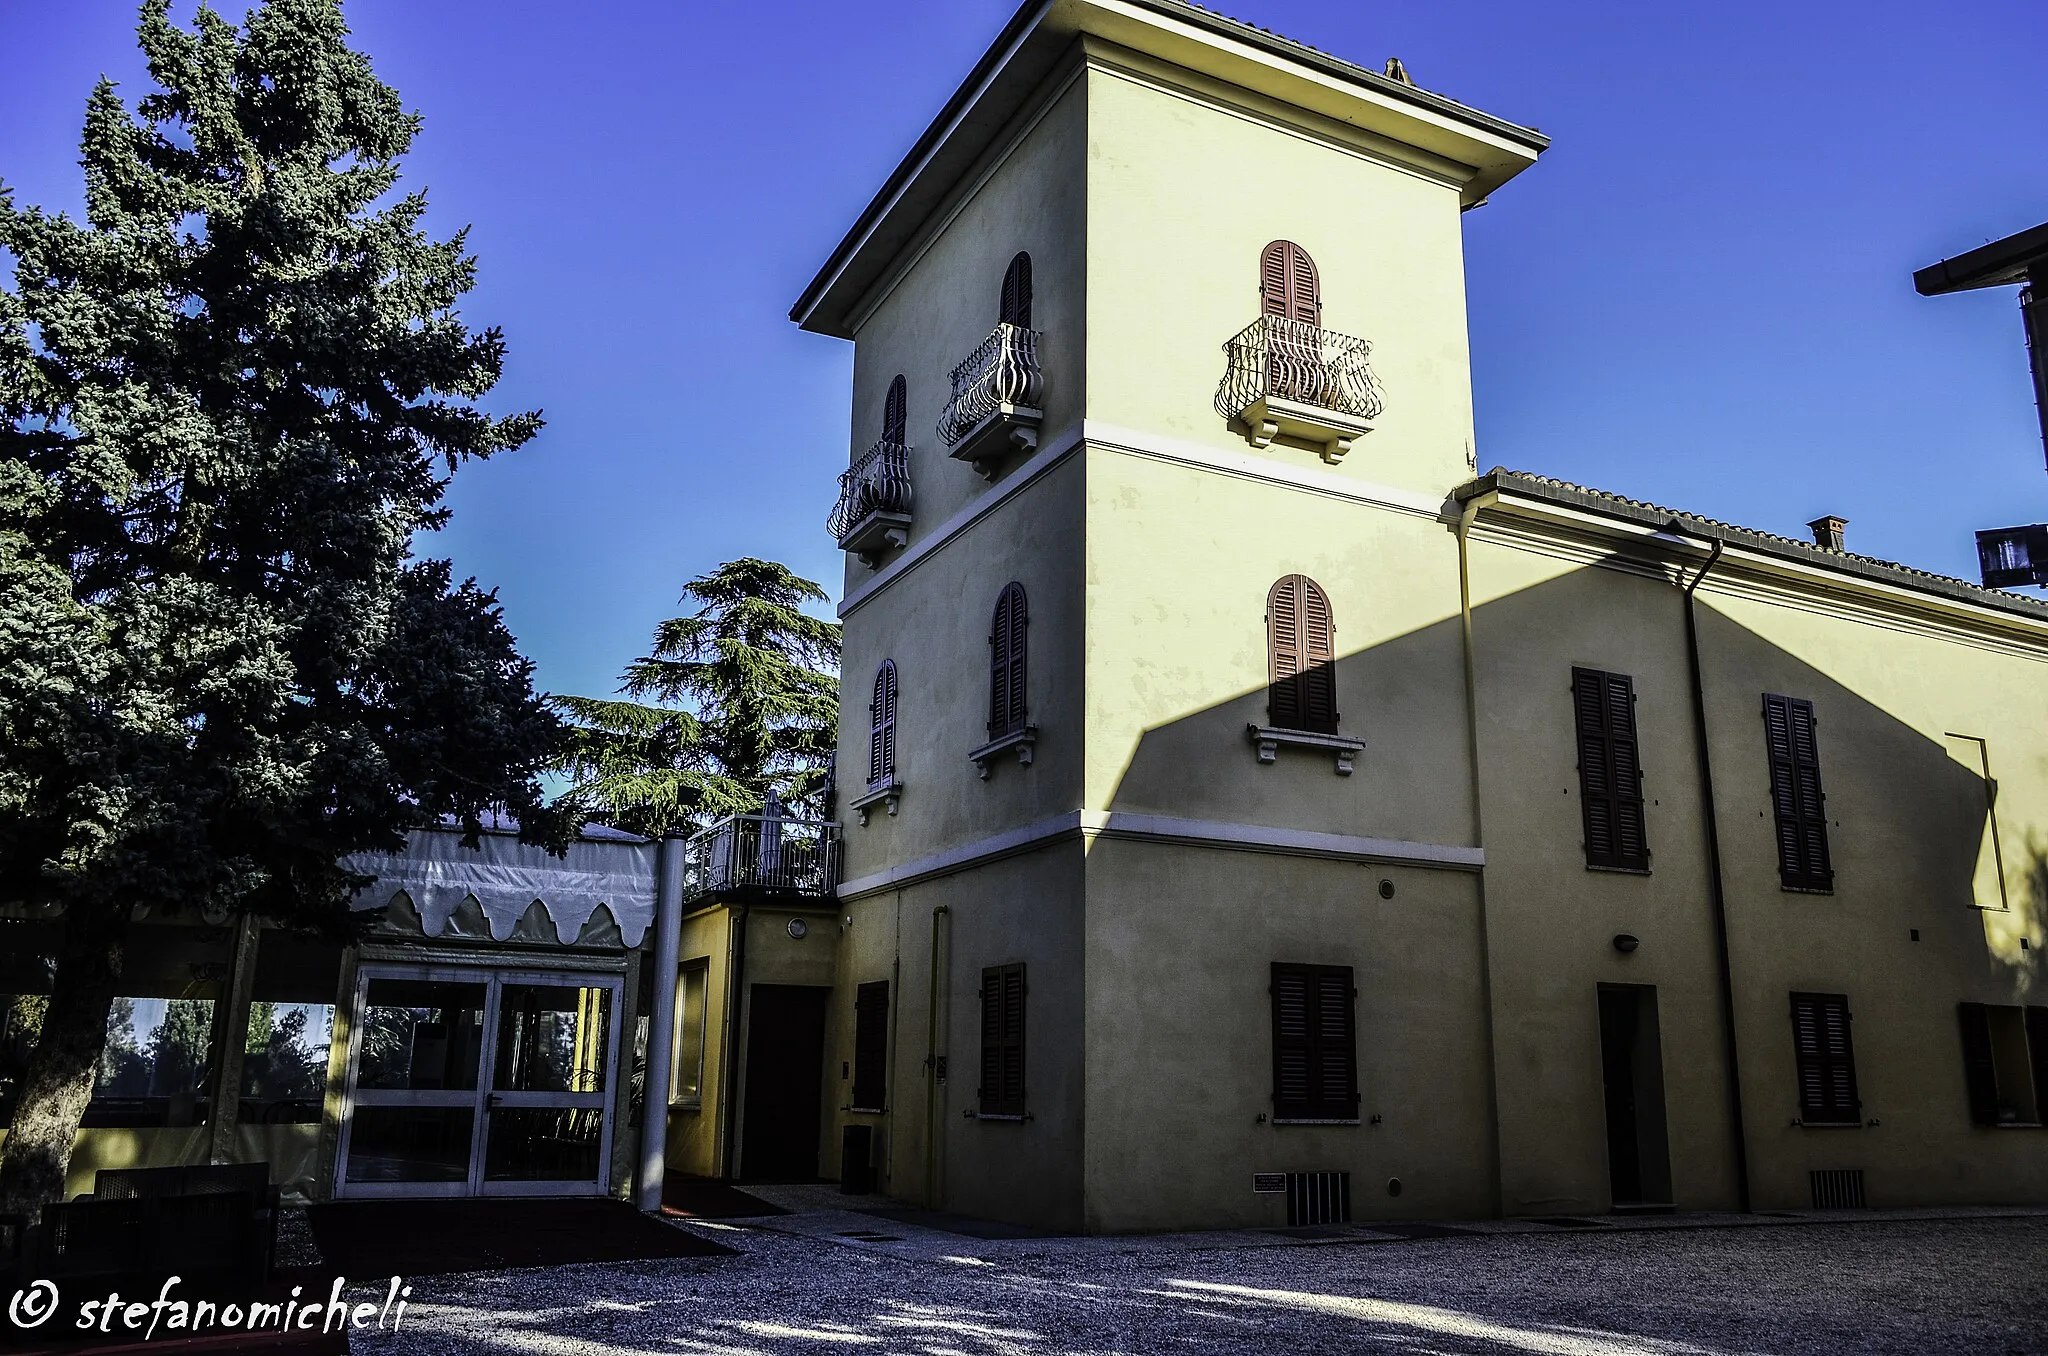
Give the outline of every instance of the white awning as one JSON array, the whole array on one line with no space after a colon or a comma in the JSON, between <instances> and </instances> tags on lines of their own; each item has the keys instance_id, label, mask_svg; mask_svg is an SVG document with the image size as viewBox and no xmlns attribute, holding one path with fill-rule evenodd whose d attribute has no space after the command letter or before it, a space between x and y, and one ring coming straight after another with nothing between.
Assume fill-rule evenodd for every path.
<instances>
[{"instance_id":1,"label":"white awning","mask_svg":"<svg viewBox=\"0 0 2048 1356\"><path fill-rule=\"evenodd\" d=\"M355 897L350 907L366 911L390 905L401 892L409 898L430 937L442 935L451 915L472 896L488 920L493 939L508 940L521 918L537 900L552 920L559 939L572 942L601 903L610 912L627 947L638 947L655 913L657 882L657 843L591 825L561 859L505 833L485 832L475 849L464 847L457 830L421 830L409 834L407 850L399 854L357 854L345 859L346 868L378 879Z\"/></svg>"}]
</instances>

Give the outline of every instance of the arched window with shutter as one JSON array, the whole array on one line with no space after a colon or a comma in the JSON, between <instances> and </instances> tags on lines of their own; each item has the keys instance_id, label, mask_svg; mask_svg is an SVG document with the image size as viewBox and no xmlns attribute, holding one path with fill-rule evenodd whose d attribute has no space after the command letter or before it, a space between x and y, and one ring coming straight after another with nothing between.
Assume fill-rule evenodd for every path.
<instances>
[{"instance_id":1,"label":"arched window with shutter","mask_svg":"<svg viewBox=\"0 0 2048 1356\"><path fill-rule=\"evenodd\" d=\"M1004 275L1001 289L999 322L1025 329L1032 329L1032 266L1029 254L1021 251L1012 259Z\"/></svg>"},{"instance_id":2,"label":"arched window with shutter","mask_svg":"<svg viewBox=\"0 0 2048 1356\"><path fill-rule=\"evenodd\" d=\"M895 777L898 688L897 672L893 660L885 659L876 673L870 710L871 724L869 783L871 789L893 782Z\"/></svg>"},{"instance_id":3,"label":"arched window with shutter","mask_svg":"<svg viewBox=\"0 0 2048 1356\"><path fill-rule=\"evenodd\" d=\"M1028 612L1025 591L1020 583L1011 582L1001 592L994 612L990 637L991 672L988 732L991 741L1024 731L1027 724L1026 691L1026 635Z\"/></svg>"},{"instance_id":4,"label":"arched window with shutter","mask_svg":"<svg viewBox=\"0 0 2048 1356\"><path fill-rule=\"evenodd\" d=\"M1333 620L1329 600L1321 587L1305 575L1293 574L1276 581L1269 593L1266 618L1269 656L1269 722L1276 728L1328 734L1337 734Z\"/></svg>"},{"instance_id":5,"label":"arched window with shutter","mask_svg":"<svg viewBox=\"0 0 2048 1356\"><path fill-rule=\"evenodd\" d=\"M1292 241L1276 240L1267 245L1261 255L1260 284L1263 314L1268 317L1279 317L1313 326L1320 325L1320 290L1316 268L1308 253Z\"/></svg>"},{"instance_id":6,"label":"arched window with shutter","mask_svg":"<svg viewBox=\"0 0 2048 1356\"><path fill-rule=\"evenodd\" d=\"M882 441L898 445L906 445L907 403L907 389L905 377L899 374L893 380L887 391L883 419Z\"/></svg>"}]
</instances>

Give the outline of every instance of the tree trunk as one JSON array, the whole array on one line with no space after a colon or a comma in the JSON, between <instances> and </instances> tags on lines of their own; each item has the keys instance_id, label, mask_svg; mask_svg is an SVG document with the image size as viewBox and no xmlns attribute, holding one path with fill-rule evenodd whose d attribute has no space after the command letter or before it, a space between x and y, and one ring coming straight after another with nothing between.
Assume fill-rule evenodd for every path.
<instances>
[{"instance_id":1,"label":"tree trunk","mask_svg":"<svg viewBox=\"0 0 2048 1356\"><path fill-rule=\"evenodd\" d=\"M67 908L54 984L39 1038L28 1057L11 1128L0 1150L0 1213L22 1214L34 1222L44 1204L62 1200L75 1135L91 1096L107 1036L108 1019L121 977L130 913L126 902L75 904Z\"/></svg>"}]
</instances>

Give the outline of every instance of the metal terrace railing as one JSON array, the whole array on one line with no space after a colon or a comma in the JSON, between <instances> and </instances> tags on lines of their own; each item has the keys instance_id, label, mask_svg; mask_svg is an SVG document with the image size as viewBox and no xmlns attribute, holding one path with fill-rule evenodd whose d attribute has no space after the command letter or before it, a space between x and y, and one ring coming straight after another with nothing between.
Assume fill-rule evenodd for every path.
<instances>
[{"instance_id":1,"label":"metal terrace railing","mask_svg":"<svg viewBox=\"0 0 2048 1356\"><path fill-rule=\"evenodd\" d=\"M828 899L834 895L841 861L837 822L789 819L770 814L733 816L717 822L688 840L684 860L684 898L745 894Z\"/></svg>"},{"instance_id":2,"label":"metal terrace railing","mask_svg":"<svg viewBox=\"0 0 2048 1356\"><path fill-rule=\"evenodd\" d=\"M1266 315L1226 342L1227 370L1215 396L1215 410L1226 419L1237 419L1262 399L1275 398L1369 420L1381 414L1383 392L1369 364L1370 344L1365 340L1282 317Z\"/></svg>"},{"instance_id":3,"label":"metal terrace railing","mask_svg":"<svg viewBox=\"0 0 2048 1356\"><path fill-rule=\"evenodd\" d=\"M839 497L828 519L828 529L843 548L859 526L874 513L909 516L912 505L912 484L909 472L908 447L885 439L876 443L839 477Z\"/></svg>"},{"instance_id":4,"label":"metal terrace railing","mask_svg":"<svg viewBox=\"0 0 2048 1356\"><path fill-rule=\"evenodd\" d=\"M1036 409L1043 395L1043 378L1037 350L1038 332L1008 323L999 323L989 337L952 371L952 395L942 413L938 433L948 447L957 444L967 433L1006 406Z\"/></svg>"}]
</instances>

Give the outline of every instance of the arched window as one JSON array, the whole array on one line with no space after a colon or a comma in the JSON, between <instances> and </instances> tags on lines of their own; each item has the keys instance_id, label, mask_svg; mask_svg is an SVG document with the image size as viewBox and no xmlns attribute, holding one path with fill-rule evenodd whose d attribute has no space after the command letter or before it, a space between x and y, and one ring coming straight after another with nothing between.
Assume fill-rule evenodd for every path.
<instances>
[{"instance_id":1,"label":"arched window","mask_svg":"<svg viewBox=\"0 0 2048 1356\"><path fill-rule=\"evenodd\" d=\"M991 657L991 676L988 732L991 741L1023 731L1027 723L1026 696L1026 633L1028 614L1025 592L1020 583L1010 582L1001 592L994 613L990 637Z\"/></svg>"},{"instance_id":2,"label":"arched window","mask_svg":"<svg viewBox=\"0 0 2048 1356\"><path fill-rule=\"evenodd\" d=\"M1269 593L1266 616L1269 653L1269 721L1273 727L1329 734L1337 734L1333 625L1330 603L1324 591L1305 575L1293 574L1276 581Z\"/></svg>"},{"instance_id":3,"label":"arched window","mask_svg":"<svg viewBox=\"0 0 2048 1356\"><path fill-rule=\"evenodd\" d=\"M1032 268L1029 253L1020 252L1011 261L1003 277L1000 301L999 322L1027 329L1032 328Z\"/></svg>"},{"instance_id":4,"label":"arched window","mask_svg":"<svg viewBox=\"0 0 2048 1356\"><path fill-rule=\"evenodd\" d=\"M871 726L869 783L870 789L894 781L896 754L896 724L898 693L897 670L892 660L885 659L876 673L870 710Z\"/></svg>"},{"instance_id":5,"label":"arched window","mask_svg":"<svg viewBox=\"0 0 2048 1356\"><path fill-rule=\"evenodd\" d=\"M1311 325L1320 325L1320 291L1316 268L1306 251L1292 241L1276 240L1265 247L1260 260L1260 285L1263 316L1289 319Z\"/></svg>"},{"instance_id":6,"label":"arched window","mask_svg":"<svg viewBox=\"0 0 2048 1356\"><path fill-rule=\"evenodd\" d=\"M907 393L905 377L899 374L893 380L886 395L883 422L882 441L902 446L906 443Z\"/></svg>"}]
</instances>

